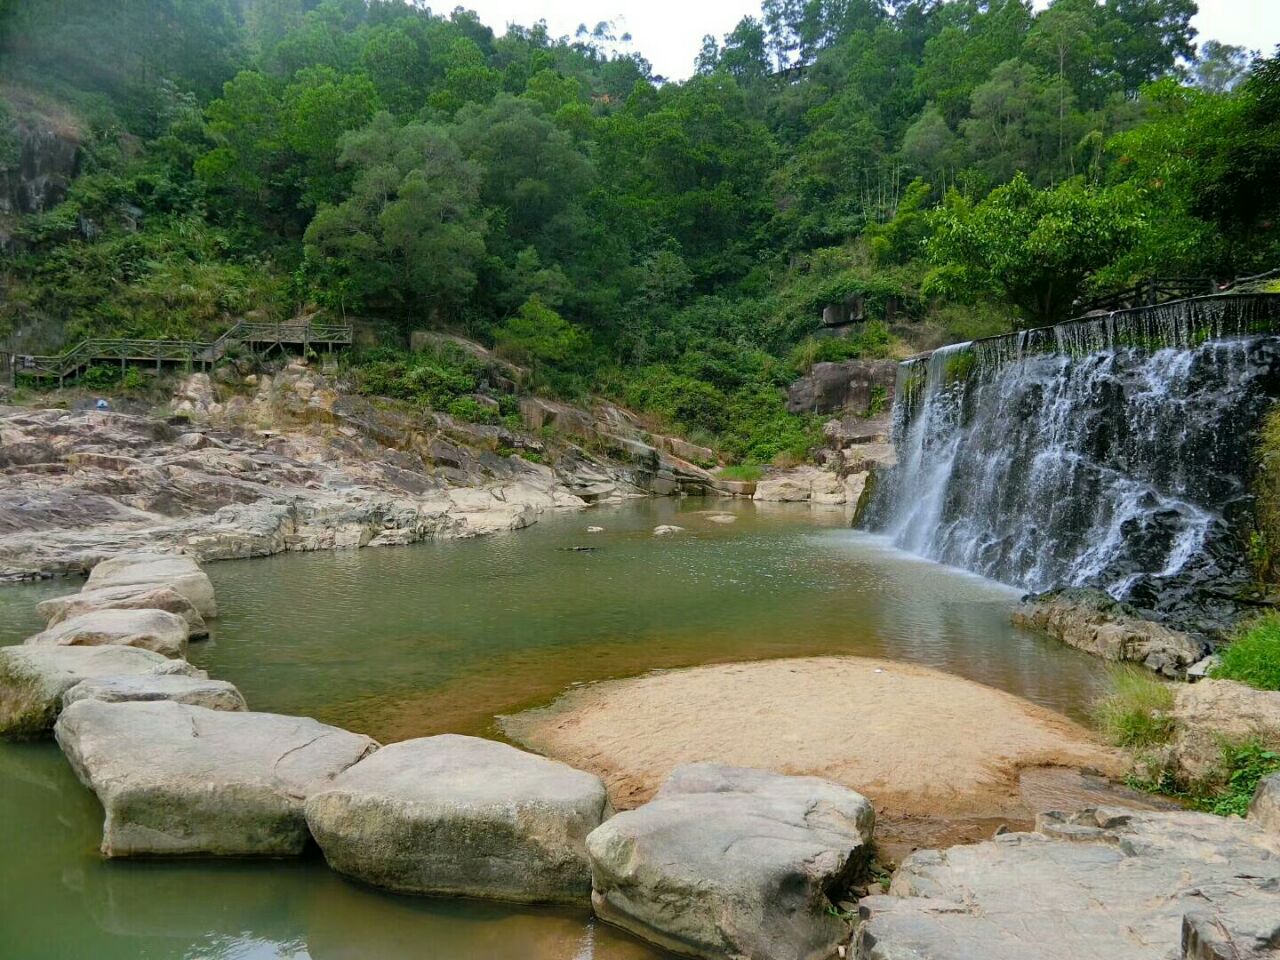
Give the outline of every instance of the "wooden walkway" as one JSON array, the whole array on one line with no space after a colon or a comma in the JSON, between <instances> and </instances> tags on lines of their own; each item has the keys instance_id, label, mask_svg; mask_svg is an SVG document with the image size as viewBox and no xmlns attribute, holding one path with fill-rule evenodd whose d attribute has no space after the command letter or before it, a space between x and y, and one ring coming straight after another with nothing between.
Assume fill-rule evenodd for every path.
<instances>
[{"instance_id":1,"label":"wooden walkway","mask_svg":"<svg viewBox=\"0 0 1280 960\"><path fill-rule=\"evenodd\" d=\"M322 348L332 350L334 346L349 346L354 338L352 324L299 322L267 323L240 321L212 342L179 340L107 339L88 339L57 355L27 355L0 351L0 368L6 371L11 387L19 376L58 380L59 387L94 364L118 363L123 371L129 364L153 364L158 371L165 365L182 365L189 369L209 369L225 357L235 346L246 345L252 352L265 354L277 348L300 345L303 349Z\"/></svg>"}]
</instances>

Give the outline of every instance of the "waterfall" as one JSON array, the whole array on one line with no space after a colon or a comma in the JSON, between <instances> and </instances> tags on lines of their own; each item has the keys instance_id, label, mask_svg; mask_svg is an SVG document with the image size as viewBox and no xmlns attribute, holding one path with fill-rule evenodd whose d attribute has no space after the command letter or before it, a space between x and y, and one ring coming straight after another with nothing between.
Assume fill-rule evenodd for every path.
<instances>
[{"instance_id":1,"label":"waterfall","mask_svg":"<svg viewBox=\"0 0 1280 960\"><path fill-rule=\"evenodd\" d=\"M1254 431L1272 398L1280 395L1280 337L1261 331L1280 306L1280 297L1216 297L1118 314L943 348L900 365L895 392L893 436L899 462L879 477L859 523L906 550L1033 591L1070 586L1095 587L1156 613L1170 606L1191 584L1202 590L1249 579L1237 531L1250 502L1247 487Z\"/></svg>"}]
</instances>

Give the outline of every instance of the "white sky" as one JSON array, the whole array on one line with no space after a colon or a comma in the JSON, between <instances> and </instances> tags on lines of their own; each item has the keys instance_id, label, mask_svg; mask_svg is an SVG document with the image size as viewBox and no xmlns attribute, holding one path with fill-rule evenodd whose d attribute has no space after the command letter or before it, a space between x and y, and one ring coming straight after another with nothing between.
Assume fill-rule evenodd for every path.
<instances>
[{"instance_id":1,"label":"white sky","mask_svg":"<svg viewBox=\"0 0 1280 960\"><path fill-rule=\"evenodd\" d=\"M688 77L703 36L709 33L719 38L731 30L744 15L759 15L759 0L565 0L438 0L430 5L440 12L459 4L476 11L485 23L500 33L510 21L529 25L540 17L546 20L553 36L572 35L581 22L591 26L604 19L616 22L618 33L631 32L634 47L653 63L655 72L674 80ZM1272 53L1280 40L1280 0L1199 0L1200 12L1194 23L1200 32L1198 39L1214 39ZM1037 7L1047 6L1047 0L1036 0Z\"/></svg>"}]
</instances>

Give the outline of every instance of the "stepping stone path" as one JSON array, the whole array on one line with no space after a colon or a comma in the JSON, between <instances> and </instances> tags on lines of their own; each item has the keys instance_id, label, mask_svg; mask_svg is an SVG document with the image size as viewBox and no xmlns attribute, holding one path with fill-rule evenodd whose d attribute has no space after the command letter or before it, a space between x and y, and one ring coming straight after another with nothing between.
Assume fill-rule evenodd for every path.
<instances>
[{"instance_id":1,"label":"stepping stone path","mask_svg":"<svg viewBox=\"0 0 1280 960\"><path fill-rule=\"evenodd\" d=\"M96 793L106 813L101 851L108 857L151 855L280 856L301 854L309 837L302 807L308 795L328 787L337 775L378 748L375 741L307 718L263 713L220 711L168 701L107 703L92 699L69 703L55 725L55 736L80 780Z\"/></svg>"},{"instance_id":2,"label":"stepping stone path","mask_svg":"<svg viewBox=\"0 0 1280 960\"><path fill-rule=\"evenodd\" d=\"M114 609L140 609L161 610L182 616L188 625L188 635L192 640L208 636L208 629L201 614L187 598L168 586L143 585L127 585L82 591L76 594L43 601L36 606L37 611L46 621L47 626L52 627L68 619L99 610Z\"/></svg>"},{"instance_id":3,"label":"stepping stone path","mask_svg":"<svg viewBox=\"0 0 1280 960\"><path fill-rule=\"evenodd\" d=\"M180 555L148 554L126 554L102 561L91 570L83 592L120 587L151 588L161 586L168 587L186 598L203 618L213 618L217 613L212 584L207 575L192 558Z\"/></svg>"},{"instance_id":4,"label":"stepping stone path","mask_svg":"<svg viewBox=\"0 0 1280 960\"><path fill-rule=\"evenodd\" d=\"M307 821L331 868L362 881L403 893L449 895L527 902L586 902L591 885L585 838L611 812L603 783L595 776L498 742L467 736L443 735L391 744L345 771L326 789L313 793L306 803Z\"/></svg>"},{"instance_id":5,"label":"stepping stone path","mask_svg":"<svg viewBox=\"0 0 1280 960\"><path fill-rule=\"evenodd\" d=\"M870 802L857 792L817 778L783 776L756 770L712 764L695 764L677 768L650 803L609 819L586 840L592 863L594 911L601 917L671 951L697 957L772 960L827 960L848 933L848 926L831 912L832 904L869 858L874 816Z\"/></svg>"}]
</instances>

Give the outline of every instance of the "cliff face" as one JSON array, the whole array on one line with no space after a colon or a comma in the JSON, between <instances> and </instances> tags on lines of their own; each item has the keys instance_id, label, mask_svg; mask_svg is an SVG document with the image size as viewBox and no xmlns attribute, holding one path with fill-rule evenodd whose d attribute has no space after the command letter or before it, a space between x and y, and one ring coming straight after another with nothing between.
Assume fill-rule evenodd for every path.
<instances>
[{"instance_id":1,"label":"cliff face","mask_svg":"<svg viewBox=\"0 0 1280 960\"><path fill-rule=\"evenodd\" d=\"M11 143L9 156L0 161L0 213L12 215L40 213L64 199L71 182L78 170L83 134L77 121L72 117L21 93L8 92L4 97L11 124L6 137Z\"/></svg>"}]
</instances>

